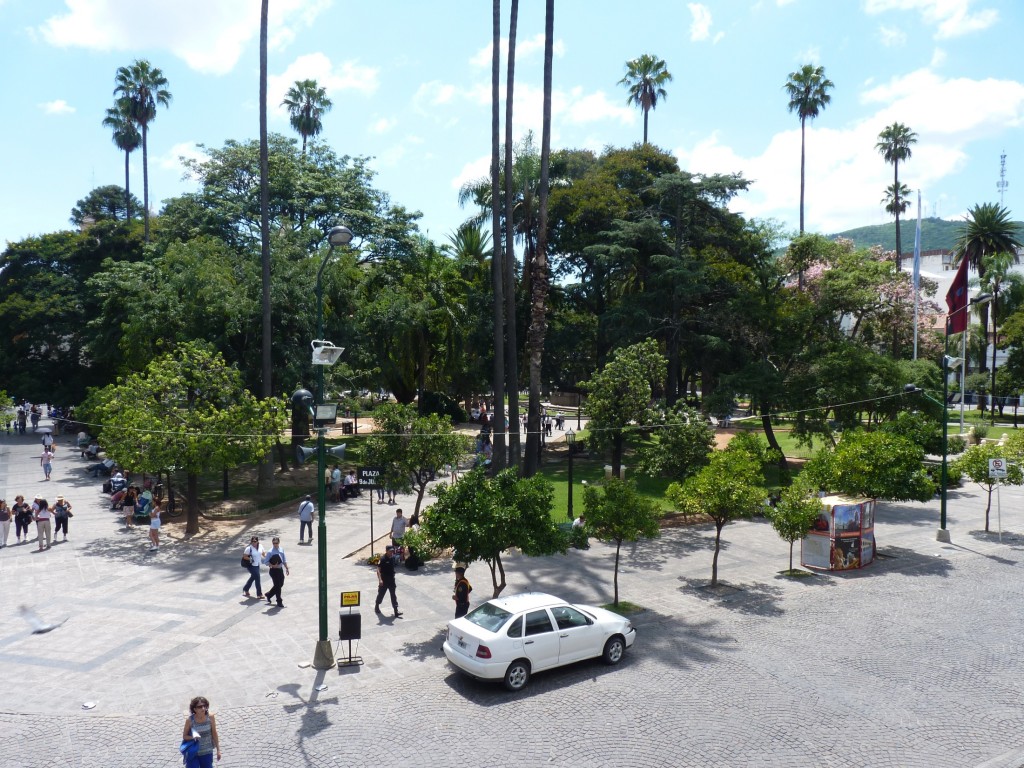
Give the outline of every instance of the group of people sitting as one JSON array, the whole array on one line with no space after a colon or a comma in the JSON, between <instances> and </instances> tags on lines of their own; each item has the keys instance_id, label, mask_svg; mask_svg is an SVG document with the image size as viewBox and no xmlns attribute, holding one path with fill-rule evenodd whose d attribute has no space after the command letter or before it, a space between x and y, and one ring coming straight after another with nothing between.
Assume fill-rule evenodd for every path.
<instances>
[{"instance_id":1,"label":"group of people sitting","mask_svg":"<svg viewBox=\"0 0 1024 768\"><path fill-rule=\"evenodd\" d=\"M347 474L342 472L339 465L335 464L333 468L325 469L325 482L330 500L336 502L350 498L357 498L359 491L358 478L354 469L349 470Z\"/></svg>"},{"instance_id":2,"label":"group of people sitting","mask_svg":"<svg viewBox=\"0 0 1024 768\"><path fill-rule=\"evenodd\" d=\"M126 528L133 528L135 520L139 518L148 518L154 500L152 484L152 480L146 480L141 488L137 485L130 484L127 478L119 469L115 469L109 482L111 510L122 510Z\"/></svg>"}]
</instances>

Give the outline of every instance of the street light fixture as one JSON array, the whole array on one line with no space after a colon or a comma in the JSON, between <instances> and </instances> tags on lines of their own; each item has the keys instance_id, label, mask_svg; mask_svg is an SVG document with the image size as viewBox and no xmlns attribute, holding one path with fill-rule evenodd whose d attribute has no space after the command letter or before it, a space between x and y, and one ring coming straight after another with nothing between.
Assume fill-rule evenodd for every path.
<instances>
[{"instance_id":1,"label":"street light fixture","mask_svg":"<svg viewBox=\"0 0 1024 768\"><path fill-rule=\"evenodd\" d=\"M314 654L313 667L317 669L330 669L336 665L331 643L328 637L328 618L326 527L325 511L326 501L326 489L324 476L326 468L326 459L324 441L326 427L314 421L317 434L318 510L318 533L317 537L318 553L319 635ZM333 364L344 350L324 340L323 295L322 274L336 247L347 245L353 240L353 232L346 226L335 226L328 233L327 237L330 248L324 257L317 273L316 284L318 339L313 342L313 362L317 369L317 406L324 404L324 366Z\"/></svg>"},{"instance_id":2,"label":"street light fixture","mask_svg":"<svg viewBox=\"0 0 1024 768\"><path fill-rule=\"evenodd\" d=\"M565 435L569 450L568 473L568 497L567 514L570 521L574 520L573 503L573 464L574 454L575 434L571 427Z\"/></svg>"}]
</instances>

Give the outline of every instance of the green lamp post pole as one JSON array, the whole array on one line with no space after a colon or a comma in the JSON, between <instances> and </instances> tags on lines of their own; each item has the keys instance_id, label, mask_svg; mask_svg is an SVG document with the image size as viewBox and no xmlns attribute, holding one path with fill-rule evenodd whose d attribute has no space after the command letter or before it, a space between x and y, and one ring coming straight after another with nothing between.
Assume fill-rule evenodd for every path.
<instances>
[{"instance_id":1,"label":"green lamp post pole","mask_svg":"<svg viewBox=\"0 0 1024 768\"><path fill-rule=\"evenodd\" d=\"M568 471L568 495L567 514L570 521L574 520L573 503L573 466L575 434L571 428L565 435L569 450Z\"/></svg>"},{"instance_id":2,"label":"green lamp post pole","mask_svg":"<svg viewBox=\"0 0 1024 768\"><path fill-rule=\"evenodd\" d=\"M328 633L327 555L325 510L326 504L326 494L325 477L326 466L325 445L325 426L316 425L317 436L318 506L318 533L317 537L318 553L319 633L314 655L313 667L317 669L329 669L336 666L332 647ZM324 333L322 276L325 267L333 254L335 247L345 245L352 241L353 234L347 227L335 226L328 234L329 249L318 270L316 284L318 339L323 339ZM317 406L324 403L324 365L317 365Z\"/></svg>"}]
</instances>

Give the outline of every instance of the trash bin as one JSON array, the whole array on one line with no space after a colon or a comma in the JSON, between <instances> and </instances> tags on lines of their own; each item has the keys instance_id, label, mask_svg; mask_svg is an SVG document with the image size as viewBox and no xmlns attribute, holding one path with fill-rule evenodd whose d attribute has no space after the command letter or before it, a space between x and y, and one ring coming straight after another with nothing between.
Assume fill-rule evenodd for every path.
<instances>
[{"instance_id":1,"label":"trash bin","mask_svg":"<svg viewBox=\"0 0 1024 768\"><path fill-rule=\"evenodd\" d=\"M350 421L344 421L342 424L342 431L343 435L353 435L353 423Z\"/></svg>"}]
</instances>

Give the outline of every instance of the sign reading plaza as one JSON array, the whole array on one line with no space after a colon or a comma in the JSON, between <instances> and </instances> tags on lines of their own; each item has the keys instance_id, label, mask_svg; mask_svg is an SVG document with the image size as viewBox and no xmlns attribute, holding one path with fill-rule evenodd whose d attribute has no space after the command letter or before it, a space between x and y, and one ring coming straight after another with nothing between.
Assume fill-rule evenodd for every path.
<instances>
[{"instance_id":1,"label":"sign reading plaza","mask_svg":"<svg viewBox=\"0 0 1024 768\"><path fill-rule=\"evenodd\" d=\"M369 487L380 487L383 483L384 467L372 466L370 467L361 467L357 468L358 485Z\"/></svg>"}]
</instances>

